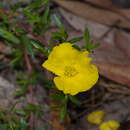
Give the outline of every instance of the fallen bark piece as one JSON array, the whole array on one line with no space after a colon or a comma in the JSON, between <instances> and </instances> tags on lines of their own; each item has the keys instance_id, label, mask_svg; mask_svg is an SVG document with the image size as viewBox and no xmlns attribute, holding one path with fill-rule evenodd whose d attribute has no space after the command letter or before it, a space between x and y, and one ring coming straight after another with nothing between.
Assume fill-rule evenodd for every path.
<instances>
[{"instance_id":1,"label":"fallen bark piece","mask_svg":"<svg viewBox=\"0 0 130 130\"><path fill-rule=\"evenodd\" d=\"M110 79L118 82L119 83L124 84L130 86L130 66L126 65L113 64L109 63L100 63L96 62L95 64L99 67L99 70L101 75L106 75L104 76Z\"/></svg>"},{"instance_id":2,"label":"fallen bark piece","mask_svg":"<svg viewBox=\"0 0 130 130\"><path fill-rule=\"evenodd\" d=\"M129 16L130 10L130 9L120 8L113 3L112 0L85 0L85 1L94 5L100 8L107 9L113 11L115 13L116 13L121 16L127 19L130 19L130 14Z\"/></svg>"},{"instance_id":3,"label":"fallen bark piece","mask_svg":"<svg viewBox=\"0 0 130 130\"><path fill-rule=\"evenodd\" d=\"M84 2L77 1L61 0L52 0L61 6L62 7L72 12L73 13L78 15L86 19L88 19L99 23L108 25L112 25L116 23L118 23L117 26L126 28L130 28L130 21L122 16L116 13L109 10L104 9L96 8L95 7L88 4Z\"/></svg>"}]
</instances>

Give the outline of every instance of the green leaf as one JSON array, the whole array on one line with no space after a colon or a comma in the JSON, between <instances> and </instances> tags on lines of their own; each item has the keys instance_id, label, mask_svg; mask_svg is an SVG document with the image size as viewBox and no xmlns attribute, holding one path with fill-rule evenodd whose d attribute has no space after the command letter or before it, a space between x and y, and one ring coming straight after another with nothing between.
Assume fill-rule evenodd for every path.
<instances>
[{"instance_id":1,"label":"green leaf","mask_svg":"<svg viewBox=\"0 0 130 130\"><path fill-rule=\"evenodd\" d=\"M30 19L27 19L27 22L32 23L39 23L40 21L40 17L38 13L36 12L30 12L29 10L25 10L23 11L24 15L25 15Z\"/></svg>"},{"instance_id":2,"label":"green leaf","mask_svg":"<svg viewBox=\"0 0 130 130\"><path fill-rule=\"evenodd\" d=\"M24 108L25 111L31 113L29 112L33 112L39 116L43 115L43 108L42 110L41 106L33 104L29 104L26 108Z\"/></svg>"},{"instance_id":3,"label":"green leaf","mask_svg":"<svg viewBox=\"0 0 130 130\"><path fill-rule=\"evenodd\" d=\"M28 43L27 46L26 46L30 56L34 59L35 58L35 54L34 53L32 44Z\"/></svg>"},{"instance_id":4,"label":"green leaf","mask_svg":"<svg viewBox=\"0 0 130 130\"><path fill-rule=\"evenodd\" d=\"M16 98L17 97L22 96L26 94L28 90L28 87L27 86L23 86L19 89L21 90L17 90L15 93Z\"/></svg>"},{"instance_id":5,"label":"green leaf","mask_svg":"<svg viewBox=\"0 0 130 130\"><path fill-rule=\"evenodd\" d=\"M21 43L20 42L20 40L10 32L9 33L6 29L0 28L0 36L6 39L7 40L17 44Z\"/></svg>"},{"instance_id":6,"label":"green leaf","mask_svg":"<svg viewBox=\"0 0 130 130\"><path fill-rule=\"evenodd\" d=\"M54 18L58 27L59 27L61 32L64 33L65 31L63 24L61 22L59 17L55 15L54 14Z\"/></svg>"},{"instance_id":7,"label":"green leaf","mask_svg":"<svg viewBox=\"0 0 130 130\"><path fill-rule=\"evenodd\" d=\"M100 47L100 43L94 43L96 44L92 44L89 48L90 51L92 51L98 47L99 45Z\"/></svg>"},{"instance_id":8,"label":"green leaf","mask_svg":"<svg viewBox=\"0 0 130 130\"><path fill-rule=\"evenodd\" d=\"M60 30L60 32L53 32L54 36L52 37L57 38L59 38L60 42L65 42L66 41L68 37L68 33L66 32L64 27L60 20L60 18L58 16L54 15L54 18L58 27Z\"/></svg>"},{"instance_id":9,"label":"green leaf","mask_svg":"<svg viewBox=\"0 0 130 130\"><path fill-rule=\"evenodd\" d=\"M90 34L89 30L87 29L85 29L84 34L84 38L86 46L90 44L91 43Z\"/></svg>"},{"instance_id":10,"label":"green leaf","mask_svg":"<svg viewBox=\"0 0 130 130\"><path fill-rule=\"evenodd\" d=\"M43 45L42 46L39 42L32 40L29 42L37 49L44 50L45 49Z\"/></svg>"},{"instance_id":11,"label":"green leaf","mask_svg":"<svg viewBox=\"0 0 130 130\"><path fill-rule=\"evenodd\" d=\"M68 37L68 34L65 30L64 32L64 40L66 41Z\"/></svg>"},{"instance_id":12,"label":"green leaf","mask_svg":"<svg viewBox=\"0 0 130 130\"><path fill-rule=\"evenodd\" d=\"M41 7L47 4L49 4L47 3L51 0L37 0L35 1L30 4L29 5L27 8L28 9L40 8Z\"/></svg>"},{"instance_id":13,"label":"green leaf","mask_svg":"<svg viewBox=\"0 0 130 130\"><path fill-rule=\"evenodd\" d=\"M66 106L63 106L60 111L60 120L63 121L67 113L67 109Z\"/></svg>"},{"instance_id":14,"label":"green leaf","mask_svg":"<svg viewBox=\"0 0 130 130\"><path fill-rule=\"evenodd\" d=\"M68 95L65 95L63 102L63 104L60 111L60 120L64 120L65 117L67 113L67 107L68 99Z\"/></svg>"},{"instance_id":15,"label":"green leaf","mask_svg":"<svg viewBox=\"0 0 130 130\"><path fill-rule=\"evenodd\" d=\"M70 94L69 98L74 104L79 105L82 103L75 97L77 96L71 96Z\"/></svg>"},{"instance_id":16,"label":"green leaf","mask_svg":"<svg viewBox=\"0 0 130 130\"><path fill-rule=\"evenodd\" d=\"M27 85L30 83L30 80L26 79L28 78L26 77L27 78L23 77L24 78L16 82L18 85L26 86Z\"/></svg>"},{"instance_id":17,"label":"green leaf","mask_svg":"<svg viewBox=\"0 0 130 130\"><path fill-rule=\"evenodd\" d=\"M48 21L49 21L49 17L50 19L49 14L50 9L48 8L46 8L43 16L42 17L42 22L44 22L44 23Z\"/></svg>"},{"instance_id":18,"label":"green leaf","mask_svg":"<svg viewBox=\"0 0 130 130\"><path fill-rule=\"evenodd\" d=\"M45 55L46 55L47 57L50 52L49 48L48 48L44 46L40 43L37 41L31 40L30 42L34 47L40 51Z\"/></svg>"},{"instance_id":19,"label":"green leaf","mask_svg":"<svg viewBox=\"0 0 130 130\"><path fill-rule=\"evenodd\" d=\"M72 46L76 49L80 51L81 51L81 48L78 46L74 44Z\"/></svg>"},{"instance_id":20,"label":"green leaf","mask_svg":"<svg viewBox=\"0 0 130 130\"><path fill-rule=\"evenodd\" d=\"M52 32L52 36L53 35L51 39L49 40L51 41L53 41L58 40L60 42L65 42L66 41L68 37L68 33L66 32Z\"/></svg>"},{"instance_id":21,"label":"green leaf","mask_svg":"<svg viewBox=\"0 0 130 130\"><path fill-rule=\"evenodd\" d=\"M94 44L93 41L92 39L91 41L90 34L90 33L88 29L85 29L84 34L84 36L85 46L81 47L86 49L90 52L91 52L101 44L99 43Z\"/></svg>"},{"instance_id":22,"label":"green leaf","mask_svg":"<svg viewBox=\"0 0 130 130\"><path fill-rule=\"evenodd\" d=\"M35 57L34 50L33 52L33 47L31 43L31 39L30 39L27 37L23 35L22 37L21 35L21 40L23 44L24 44L27 49L30 56L34 59Z\"/></svg>"},{"instance_id":23,"label":"green leaf","mask_svg":"<svg viewBox=\"0 0 130 130\"><path fill-rule=\"evenodd\" d=\"M68 41L68 42L73 43L79 42L79 41L83 39L83 37L76 37L78 38L74 38Z\"/></svg>"},{"instance_id":24,"label":"green leaf","mask_svg":"<svg viewBox=\"0 0 130 130\"><path fill-rule=\"evenodd\" d=\"M61 40L63 36L64 38L64 34L61 32L52 32L53 37L61 38Z\"/></svg>"},{"instance_id":25,"label":"green leaf","mask_svg":"<svg viewBox=\"0 0 130 130\"><path fill-rule=\"evenodd\" d=\"M17 109L16 111L15 109L16 114L18 114L22 116L25 116L26 115L25 111L21 109Z\"/></svg>"},{"instance_id":26,"label":"green leaf","mask_svg":"<svg viewBox=\"0 0 130 130\"><path fill-rule=\"evenodd\" d=\"M12 66L18 65L22 65L23 63L23 53L22 49L14 49L16 50L12 51L12 54L13 58L10 63L10 65L14 65Z\"/></svg>"},{"instance_id":27,"label":"green leaf","mask_svg":"<svg viewBox=\"0 0 130 130\"><path fill-rule=\"evenodd\" d=\"M93 42L90 38L90 33L88 29L85 29L84 34L84 38L83 36L85 43L85 47L83 48L86 48L90 53L90 48L93 43Z\"/></svg>"},{"instance_id":28,"label":"green leaf","mask_svg":"<svg viewBox=\"0 0 130 130\"><path fill-rule=\"evenodd\" d=\"M59 42L62 43L62 38L61 37L53 36L49 39L49 42L50 44L59 43Z\"/></svg>"}]
</instances>

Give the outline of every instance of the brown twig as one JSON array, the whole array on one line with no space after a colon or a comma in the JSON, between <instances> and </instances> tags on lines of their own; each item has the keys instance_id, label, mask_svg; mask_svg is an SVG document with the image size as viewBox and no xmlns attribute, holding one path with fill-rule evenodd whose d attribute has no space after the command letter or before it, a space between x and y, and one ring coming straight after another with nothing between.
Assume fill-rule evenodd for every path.
<instances>
[{"instance_id":1,"label":"brown twig","mask_svg":"<svg viewBox=\"0 0 130 130\"><path fill-rule=\"evenodd\" d=\"M27 50L25 47L24 53L24 57L27 68L27 69L28 72L32 72L32 67L31 62L28 55ZM33 113L31 111L29 119L29 130L34 130L35 122L35 117ZM30 104L34 104L33 91L33 86L31 84L28 86L29 94L28 101Z\"/></svg>"}]
</instances>

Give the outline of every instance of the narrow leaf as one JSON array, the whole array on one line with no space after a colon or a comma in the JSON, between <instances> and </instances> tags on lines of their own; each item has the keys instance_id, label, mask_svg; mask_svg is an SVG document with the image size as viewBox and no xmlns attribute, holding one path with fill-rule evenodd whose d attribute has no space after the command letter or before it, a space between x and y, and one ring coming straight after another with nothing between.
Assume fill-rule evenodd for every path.
<instances>
[{"instance_id":1,"label":"narrow leaf","mask_svg":"<svg viewBox=\"0 0 130 130\"><path fill-rule=\"evenodd\" d=\"M93 51L95 49L99 46L100 46L100 43L95 43L97 44L92 44L92 46L90 46L90 51Z\"/></svg>"},{"instance_id":2,"label":"narrow leaf","mask_svg":"<svg viewBox=\"0 0 130 130\"><path fill-rule=\"evenodd\" d=\"M84 33L84 37L85 43L86 45L90 44L90 40L91 42L90 37L90 33L88 29L85 29Z\"/></svg>"},{"instance_id":3,"label":"narrow leaf","mask_svg":"<svg viewBox=\"0 0 130 130\"><path fill-rule=\"evenodd\" d=\"M81 51L81 48L77 45L73 44L73 47L78 50Z\"/></svg>"},{"instance_id":4,"label":"narrow leaf","mask_svg":"<svg viewBox=\"0 0 130 130\"><path fill-rule=\"evenodd\" d=\"M27 47L30 57L31 56L34 60L35 56L32 45L29 43L28 42Z\"/></svg>"},{"instance_id":5,"label":"narrow leaf","mask_svg":"<svg viewBox=\"0 0 130 130\"><path fill-rule=\"evenodd\" d=\"M29 37L23 36L21 38L22 43L25 44L26 47L30 56L33 58L35 57L35 56L31 42L31 39L27 38Z\"/></svg>"},{"instance_id":6,"label":"narrow leaf","mask_svg":"<svg viewBox=\"0 0 130 130\"><path fill-rule=\"evenodd\" d=\"M43 23L44 21L48 21L49 19L49 10L51 9L47 8L46 9L42 18Z\"/></svg>"},{"instance_id":7,"label":"narrow leaf","mask_svg":"<svg viewBox=\"0 0 130 130\"><path fill-rule=\"evenodd\" d=\"M0 36L6 39L7 40L17 44L21 43L20 42L20 40L10 32L9 32L6 30L2 28L0 28Z\"/></svg>"},{"instance_id":8,"label":"narrow leaf","mask_svg":"<svg viewBox=\"0 0 130 130\"><path fill-rule=\"evenodd\" d=\"M67 108L65 104L61 109L60 112L60 120L63 121L67 113Z\"/></svg>"},{"instance_id":9,"label":"narrow leaf","mask_svg":"<svg viewBox=\"0 0 130 130\"><path fill-rule=\"evenodd\" d=\"M42 46L39 42L32 40L29 42L37 49L44 50L45 49L43 45Z\"/></svg>"},{"instance_id":10,"label":"narrow leaf","mask_svg":"<svg viewBox=\"0 0 130 130\"><path fill-rule=\"evenodd\" d=\"M33 2L26 8L29 9L40 8L41 7L47 4L48 4L49 0L37 0Z\"/></svg>"},{"instance_id":11,"label":"narrow leaf","mask_svg":"<svg viewBox=\"0 0 130 130\"><path fill-rule=\"evenodd\" d=\"M68 41L71 43L75 43L78 42L84 38L82 37L76 37L78 38L74 38Z\"/></svg>"},{"instance_id":12,"label":"narrow leaf","mask_svg":"<svg viewBox=\"0 0 130 130\"><path fill-rule=\"evenodd\" d=\"M58 27L59 27L62 33L64 33L65 30L63 24L61 22L59 17L55 15L54 14L54 18Z\"/></svg>"},{"instance_id":13,"label":"narrow leaf","mask_svg":"<svg viewBox=\"0 0 130 130\"><path fill-rule=\"evenodd\" d=\"M55 37L59 37L60 38L64 37L64 34L60 32L52 32L52 35Z\"/></svg>"},{"instance_id":14,"label":"narrow leaf","mask_svg":"<svg viewBox=\"0 0 130 130\"><path fill-rule=\"evenodd\" d=\"M60 120L64 120L65 117L67 113L67 107L68 99L68 95L65 95L63 102L63 104L60 111Z\"/></svg>"}]
</instances>

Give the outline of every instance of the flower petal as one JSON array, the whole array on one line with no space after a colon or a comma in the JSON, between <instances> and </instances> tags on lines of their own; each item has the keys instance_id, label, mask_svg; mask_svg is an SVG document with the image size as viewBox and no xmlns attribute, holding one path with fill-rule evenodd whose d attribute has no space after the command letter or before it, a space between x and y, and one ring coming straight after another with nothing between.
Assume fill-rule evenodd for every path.
<instances>
[{"instance_id":1,"label":"flower petal","mask_svg":"<svg viewBox=\"0 0 130 130\"><path fill-rule=\"evenodd\" d=\"M104 122L101 124L99 129L102 130L118 130L118 129L120 126L121 125L117 122L113 120L108 120L110 121Z\"/></svg>"},{"instance_id":2,"label":"flower petal","mask_svg":"<svg viewBox=\"0 0 130 130\"><path fill-rule=\"evenodd\" d=\"M68 43L62 43L64 44L60 44L59 46L54 47L48 58L48 60L43 63L42 66L51 71L57 75L63 75L64 72L63 72L66 65L69 66L67 65L71 65L75 63L76 62L76 58L80 55L80 52L72 47L72 44Z\"/></svg>"},{"instance_id":3,"label":"flower petal","mask_svg":"<svg viewBox=\"0 0 130 130\"><path fill-rule=\"evenodd\" d=\"M91 65L89 69L84 69L84 72L77 74L77 76L71 78L61 77L55 77L54 79L54 83L55 83L57 88L62 91L66 94L76 95L77 93L89 90L97 81L98 79L98 72L97 68L93 65Z\"/></svg>"},{"instance_id":4,"label":"flower petal","mask_svg":"<svg viewBox=\"0 0 130 130\"><path fill-rule=\"evenodd\" d=\"M95 85L99 77L98 72L98 70L96 66L91 64L89 65L85 68L82 67L80 70L81 71L78 76L74 78L77 78L75 79L77 83L80 83L78 88L80 91L81 92L89 90L91 88L92 88L93 85Z\"/></svg>"},{"instance_id":5,"label":"flower petal","mask_svg":"<svg viewBox=\"0 0 130 130\"><path fill-rule=\"evenodd\" d=\"M106 112L103 110L97 110L99 111L95 111L91 113L87 116L87 120L91 123L98 125L102 122Z\"/></svg>"},{"instance_id":6,"label":"flower petal","mask_svg":"<svg viewBox=\"0 0 130 130\"><path fill-rule=\"evenodd\" d=\"M77 86L75 82L73 81L75 80L68 80L67 78L61 77L55 77L54 79L54 83L55 83L57 88L62 91L65 93L63 94L68 94L75 95L80 91L77 90Z\"/></svg>"}]
</instances>

